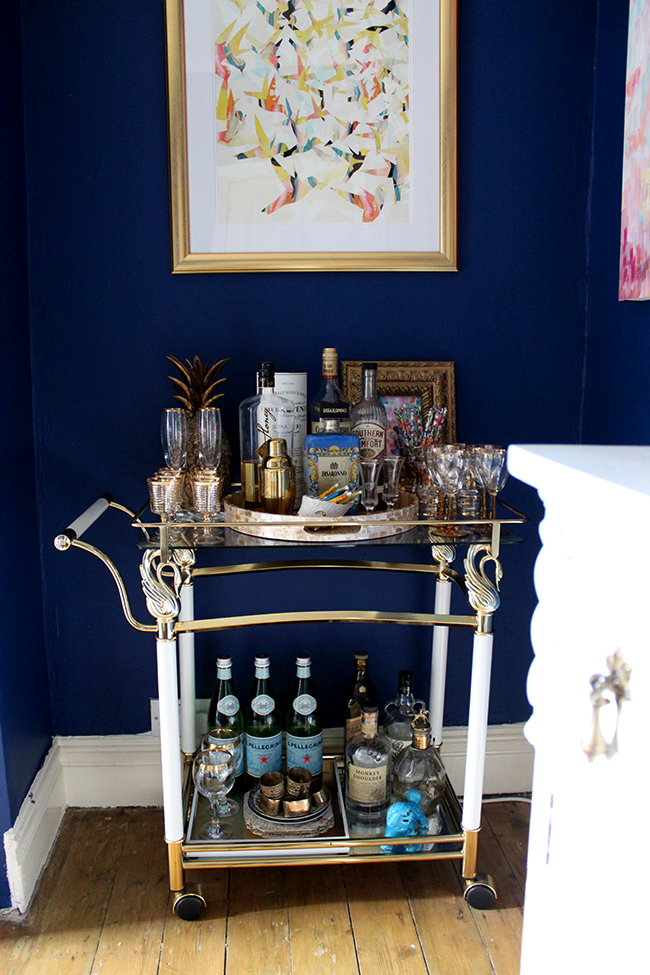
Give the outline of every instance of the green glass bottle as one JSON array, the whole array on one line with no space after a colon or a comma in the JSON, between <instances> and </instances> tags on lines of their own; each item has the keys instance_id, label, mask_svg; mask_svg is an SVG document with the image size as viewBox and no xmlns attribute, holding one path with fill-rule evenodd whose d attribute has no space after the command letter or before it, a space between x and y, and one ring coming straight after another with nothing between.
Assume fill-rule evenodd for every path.
<instances>
[{"instance_id":1,"label":"green glass bottle","mask_svg":"<svg viewBox=\"0 0 650 975\"><path fill-rule=\"evenodd\" d=\"M240 742L235 751L235 773L237 777L244 772L244 716L232 678L232 661L229 655L220 655L217 659L217 682L208 710L208 734L218 729L223 733L218 736L222 740L225 732L232 732L233 736L239 736Z\"/></svg>"},{"instance_id":2,"label":"green glass bottle","mask_svg":"<svg viewBox=\"0 0 650 975\"><path fill-rule=\"evenodd\" d=\"M300 654L296 659L296 676L291 703L287 711L286 724L286 770L295 767L307 768L314 776L322 774L323 758L323 726L311 676L311 660L309 656Z\"/></svg>"},{"instance_id":3,"label":"green glass bottle","mask_svg":"<svg viewBox=\"0 0 650 975\"><path fill-rule=\"evenodd\" d=\"M246 770L253 784L267 771L282 772L282 734L280 714L270 678L270 661L267 655L255 656L255 677L246 715L245 731Z\"/></svg>"}]
</instances>

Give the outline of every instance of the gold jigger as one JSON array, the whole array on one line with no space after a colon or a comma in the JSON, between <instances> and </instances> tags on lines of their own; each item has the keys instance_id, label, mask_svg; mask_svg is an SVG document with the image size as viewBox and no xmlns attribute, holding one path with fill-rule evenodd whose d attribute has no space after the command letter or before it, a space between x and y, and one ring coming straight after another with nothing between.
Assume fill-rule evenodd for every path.
<instances>
[{"instance_id":1,"label":"gold jigger","mask_svg":"<svg viewBox=\"0 0 650 975\"><path fill-rule=\"evenodd\" d=\"M303 798L309 796L312 775L307 769L300 767L294 767L288 770L286 778L286 792L291 798L296 797Z\"/></svg>"}]
</instances>

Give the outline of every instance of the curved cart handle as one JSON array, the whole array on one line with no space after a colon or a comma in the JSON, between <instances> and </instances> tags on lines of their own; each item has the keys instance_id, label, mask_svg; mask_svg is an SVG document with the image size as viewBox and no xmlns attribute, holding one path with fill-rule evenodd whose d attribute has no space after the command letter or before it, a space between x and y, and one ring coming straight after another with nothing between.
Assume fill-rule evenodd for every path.
<instances>
[{"instance_id":1,"label":"curved cart handle","mask_svg":"<svg viewBox=\"0 0 650 975\"><path fill-rule=\"evenodd\" d=\"M56 548L63 551L70 547L71 542L80 538L83 534L107 509L113 501L111 494L104 494L91 505L60 534L55 538L54 543Z\"/></svg>"}]
</instances>

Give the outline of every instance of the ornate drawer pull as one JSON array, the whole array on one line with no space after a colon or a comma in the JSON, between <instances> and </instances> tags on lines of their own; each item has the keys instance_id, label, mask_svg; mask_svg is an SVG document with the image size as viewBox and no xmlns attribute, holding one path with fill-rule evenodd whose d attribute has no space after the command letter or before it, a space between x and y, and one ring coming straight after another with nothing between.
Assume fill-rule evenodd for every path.
<instances>
[{"instance_id":1,"label":"ornate drawer pull","mask_svg":"<svg viewBox=\"0 0 650 975\"><path fill-rule=\"evenodd\" d=\"M630 700L629 683L631 669L624 661L618 648L614 654L605 659L610 670L608 676L594 674L590 679L591 690L590 695L593 710L589 733L583 745L583 749L591 763L599 755L604 754L609 759L618 752L617 735L621 708L624 700ZM605 696L606 692L613 694L616 701L617 711L614 733L610 743L605 740L599 725L600 709L611 702L611 697Z\"/></svg>"}]
</instances>

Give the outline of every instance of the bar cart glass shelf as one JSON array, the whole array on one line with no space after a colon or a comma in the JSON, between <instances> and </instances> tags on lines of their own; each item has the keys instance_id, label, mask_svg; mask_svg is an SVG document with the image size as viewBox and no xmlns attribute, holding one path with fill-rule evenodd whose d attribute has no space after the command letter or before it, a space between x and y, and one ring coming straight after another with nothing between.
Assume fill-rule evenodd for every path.
<instances>
[{"instance_id":1,"label":"bar cart glass shelf","mask_svg":"<svg viewBox=\"0 0 650 975\"><path fill-rule=\"evenodd\" d=\"M181 919L196 920L206 905L201 893L185 880L189 871L214 867L303 864L307 865L413 859L460 859L467 902L480 910L493 905L497 893L488 875L477 875L477 854L480 825L493 637L492 618L499 606L500 546L521 541L511 530L527 517L500 502L498 517L459 518L452 522L411 516L412 503L396 534L358 539L342 519L307 519L303 539L247 535L227 523L203 524L190 515L168 523L143 519L147 504L135 513L105 494L54 540L57 549L82 548L99 558L109 569L117 586L126 620L136 629L156 635L165 839L168 851L170 889L174 894L174 911ZM433 741L441 745L449 626L471 629L473 641L466 766L462 807L449 781L440 805L441 832L416 838L421 852L405 852L415 837L360 836L348 829L341 795L342 741L326 735L326 765L335 816L333 826L324 835L290 840L271 840L252 835L243 822L235 822L233 839L211 844L195 840L195 823L205 813L192 784L191 759L197 745L194 648L194 633L269 624L327 621L374 622L427 626L433 630L429 708ZM410 613L363 610L297 611L204 619L194 619L193 584L200 578L290 569L330 569L341 571L352 568L387 572L430 573L435 579L434 613ZM110 506L126 513L140 533L139 546L143 551L140 571L147 610L155 622L141 623L134 617L122 577L109 556L80 537ZM316 547L323 553L319 558L217 565L204 564L206 550L278 548L296 550ZM332 551L395 545L408 556L408 546L428 546L432 557L429 564L330 557ZM468 601L468 615L450 615L451 588L455 583ZM374 513L373 525L391 526L388 514ZM464 550L462 573L453 568L459 546ZM295 516L287 516L286 523L296 526ZM390 844L392 853L380 850ZM255 524L266 524L262 515Z\"/></svg>"}]
</instances>

